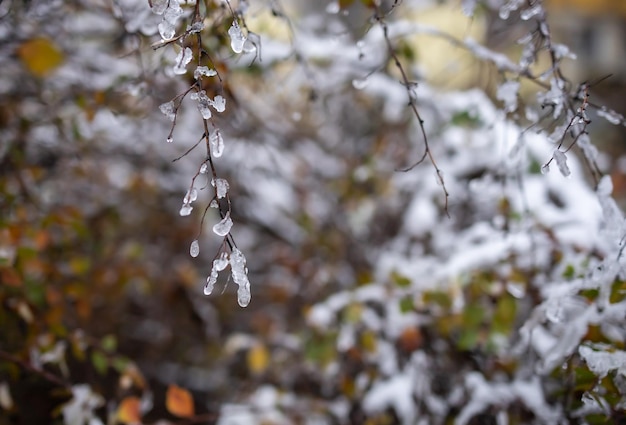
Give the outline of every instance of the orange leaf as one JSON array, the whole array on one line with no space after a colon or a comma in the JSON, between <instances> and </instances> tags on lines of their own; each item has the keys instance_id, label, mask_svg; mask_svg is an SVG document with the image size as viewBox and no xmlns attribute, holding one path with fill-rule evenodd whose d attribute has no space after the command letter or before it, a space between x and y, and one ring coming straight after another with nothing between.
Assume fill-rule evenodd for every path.
<instances>
[{"instance_id":1,"label":"orange leaf","mask_svg":"<svg viewBox=\"0 0 626 425\"><path fill-rule=\"evenodd\" d=\"M190 417L194 416L194 406L193 399L189 391L187 390L172 384L168 388L166 395L166 409L172 414L179 417Z\"/></svg>"},{"instance_id":2,"label":"orange leaf","mask_svg":"<svg viewBox=\"0 0 626 425\"><path fill-rule=\"evenodd\" d=\"M64 59L62 53L51 40L44 38L35 38L25 42L19 46L17 52L20 59L29 72L38 77L43 77L61 65Z\"/></svg>"},{"instance_id":3,"label":"orange leaf","mask_svg":"<svg viewBox=\"0 0 626 425\"><path fill-rule=\"evenodd\" d=\"M117 420L123 423L130 424L136 424L141 423L140 405L140 401L138 397L134 396L130 396L123 399L118 408L117 413Z\"/></svg>"}]
</instances>

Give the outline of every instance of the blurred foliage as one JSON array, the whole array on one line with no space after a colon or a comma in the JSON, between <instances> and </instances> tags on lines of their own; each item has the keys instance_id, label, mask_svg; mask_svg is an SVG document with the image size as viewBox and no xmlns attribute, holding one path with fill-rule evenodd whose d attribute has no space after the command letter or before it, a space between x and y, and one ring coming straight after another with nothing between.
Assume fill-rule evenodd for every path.
<instances>
[{"instance_id":1,"label":"blurred foliage","mask_svg":"<svg viewBox=\"0 0 626 425\"><path fill-rule=\"evenodd\" d=\"M443 416L442 423L453 423L468 395L462 379L471 371L491 379L515 378L520 364L509 352L520 327L542 301L539 289L529 284L544 273L515 258L459 276L446 287L415 290L423 277L393 271L376 282L375 250L402 232L402 218L409 196L393 186L394 167L380 166L401 163L411 154L403 139L414 130L405 115L395 122L383 121L380 102L359 95L322 99L322 109L337 101L338 119L352 124L340 146L328 146L325 135L314 134L315 122L306 117L287 144L314 139L317 148L343 157L340 173L319 176L303 161L293 184L300 209L288 217L301 232L296 244L259 219L252 189L237 181L238 167L224 171L241 198L234 201L237 222L253 235L250 271L255 278L254 302L244 311L233 305L232 284L221 280L217 286L230 296L200 297L206 268L187 256L189 242L197 236L197 224L177 216L181 188L168 182L176 177L167 154L153 154L144 133L116 145L79 125L96 121L101 113L156 120L150 113L173 89L145 69L140 83L152 83L141 104L115 90L129 81L120 78L107 88L92 87L93 80L55 92L55 71L78 59L45 29L40 37L15 37L11 49L15 87L0 100L0 124L5 129L0 157L0 373L0 424L67 424L68 408L77 397L79 384L86 383L107 402L92 409L104 423L217 423L225 405L242 403L264 388L277 388L273 401L285 419L274 423L308 423L308 417L323 417L329 422L377 425L400 423L399 411L368 412L363 401L374 387L392 378L383 361L394 362L397 374L422 354L433 360L423 377L433 392L432 404L414 400L426 417ZM606 410L583 417L590 424L624 421L624 377L615 371L599 379L576 352L544 378L547 399L568 409L566 416L591 402ZM253 90L263 90L258 78L280 70L280 65L232 70L225 54L230 17L215 2L203 2L208 14L219 21L204 32L202 42L220 74L246 81ZM227 78L219 85L206 81L202 87L211 96L222 92L249 122L231 130L235 135L254 139L267 124L260 118L246 116L248 105L238 104L236 90ZM149 45L150 38L128 26L112 9L103 10L114 21L110 57L126 57L129 45ZM623 351L625 344L600 325L590 326L581 344ZM460 111L445 119L445 125L468 131L488 124L472 111ZM337 210L330 219L315 215L305 207L317 190L327 194ZM534 418L527 406L512 402L505 415L509 424L530 423ZM523 219L504 195L495 209L507 226ZM31 2L13 2L11 20L32 19ZM609 295L610 305L626 300L626 282L616 278ZM338 302L329 309L327 327L311 320L317 306ZM398 42L397 51L404 64L415 61L417 53L407 43ZM581 277L586 271L577 264L564 264L561 273L566 281ZM555 243L548 266L557 270L567 254ZM44 127L54 132L56 144L39 143L34 135ZM90 8L89 2L72 1L60 9L66 14ZM598 288L579 290L580 299L592 304L600 295ZM339 8L374 7L373 1L341 1ZM106 171L111 164L125 164L125 179ZM458 222L478 218L480 210L472 204ZM455 396L456 404L442 414L435 408ZM496 421L488 408L473 423ZM550 242L555 238L551 229L541 228L536 232ZM534 159L528 163L530 173L539 174L541 165ZM395 330L385 326L392 318L402 325ZM334 401L346 407L347 414L338 413ZM419 240L430 248L432 233ZM145 150L133 150L133 144L148 146ZM230 116L236 125L239 111Z\"/></svg>"}]
</instances>

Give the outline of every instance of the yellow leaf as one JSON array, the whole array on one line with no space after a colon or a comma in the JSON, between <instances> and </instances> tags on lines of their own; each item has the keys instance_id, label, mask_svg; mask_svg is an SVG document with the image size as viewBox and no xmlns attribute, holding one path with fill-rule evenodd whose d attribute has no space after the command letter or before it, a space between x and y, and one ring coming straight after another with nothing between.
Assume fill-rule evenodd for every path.
<instances>
[{"instance_id":1,"label":"yellow leaf","mask_svg":"<svg viewBox=\"0 0 626 425\"><path fill-rule=\"evenodd\" d=\"M193 399L189 391L187 390L172 384L168 388L166 395L166 409L172 414L179 417L190 417L194 416L194 406Z\"/></svg>"},{"instance_id":2,"label":"yellow leaf","mask_svg":"<svg viewBox=\"0 0 626 425\"><path fill-rule=\"evenodd\" d=\"M23 43L19 46L17 53L20 59L29 72L38 77L43 77L61 65L64 59L62 52L56 46L52 41L46 38L34 38Z\"/></svg>"},{"instance_id":3,"label":"yellow leaf","mask_svg":"<svg viewBox=\"0 0 626 425\"><path fill-rule=\"evenodd\" d=\"M261 343L257 343L248 351L247 356L247 366L251 373L256 375L263 373L267 369L269 362L269 353L265 345Z\"/></svg>"},{"instance_id":4,"label":"yellow leaf","mask_svg":"<svg viewBox=\"0 0 626 425\"><path fill-rule=\"evenodd\" d=\"M140 401L138 397L134 396L130 396L123 399L118 408L116 416L118 421L126 424L134 424L141 423L140 406Z\"/></svg>"}]
</instances>

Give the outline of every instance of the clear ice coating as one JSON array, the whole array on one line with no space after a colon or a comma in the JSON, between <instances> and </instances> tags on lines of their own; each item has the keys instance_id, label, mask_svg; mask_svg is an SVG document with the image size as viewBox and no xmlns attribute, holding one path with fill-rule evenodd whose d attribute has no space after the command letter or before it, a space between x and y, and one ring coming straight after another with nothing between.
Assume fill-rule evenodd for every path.
<instances>
[{"instance_id":1,"label":"clear ice coating","mask_svg":"<svg viewBox=\"0 0 626 425\"><path fill-rule=\"evenodd\" d=\"M198 240L195 240L191 243L190 248L190 253L191 257L195 257L194 258L198 256L200 251L199 244Z\"/></svg>"},{"instance_id":2,"label":"clear ice coating","mask_svg":"<svg viewBox=\"0 0 626 425\"><path fill-rule=\"evenodd\" d=\"M210 134L209 138L209 142L211 153L214 158L218 158L222 156L224 151L224 142L223 138L219 129L217 129L212 133Z\"/></svg>"},{"instance_id":3,"label":"clear ice coating","mask_svg":"<svg viewBox=\"0 0 626 425\"><path fill-rule=\"evenodd\" d=\"M212 115L209 105L213 102L207 96L205 91L201 89L201 91L193 93L189 96L191 100L197 100L198 102L197 108L201 113L204 119L210 119Z\"/></svg>"},{"instance_id":4,"label":"clear ice coating","mask_svg":"<svg viewBox=\"0 0 626 425\"><path fill-rule=\"evenodd\" d=\"M230 212L227 212L223 219L219 222L214 225L213 228L213 232L219 236L226 236L230 231L233 225L233 223L230 217Z\"/></svg>"},{"instance_id":5,"label":"clear ice coating","mask_svg":"<svg viewBox=\"0 0 626 425\"><path fill-rule=\"evenodd\" d=\"M217 180L212 181L212 185L216 188L216 195L218 199L221 199L225 197L228 192L229 188L229 184L227 180L221 178L215 179Z\"/></svg>"},{"instance_id":6,"label":"clear ice coating","mask_svg":"<svg viewBox=\"0 0 626 425\"><path fill-rule=\"evenodd\" d=\"M240 27L236 20L234 20L231 26L228 31L228 34L230 38L231 43L231 47L234 52L238 54L242 52L246 40L246 36L242 32Z\"/></svg>"},{"instance_id":7,"label":"clear ice coating","mask_svg":"<svg viewBox=\"0 0 626 425\"><path fill-rule=\"evenodd\" d=\"M196 22L195 22L187 28L187 32L191 34L201 32L204 28L204 24L202 21L198 21Z\"/></svg>"},{"instance_id":8,"label":"clear ice coating","mask_svg":"<svg viewBox=\"0 0 626 425\"><path fill-rule=\"evenodd\" d=\"M152 0L151 3L151 7L152 11L156 14L161 15L164 13L168 6L168 0Z\"/></svg>"},{"instance_id":9,"label":"clear ice coating","mask_svg":"<svg viewBox=\"0 0 626 425\"><path fill-rule=\"evenodd\" d=\"M213 69L211 69L206 66L198 66L194 71L194 79L196 79L197 80L203 76L210 77L217 75L217 72Z\"/></svg>"},{"instance_id":10,"label":"clear ice coating","mask_svg":"<svg viewBox=\"0 0 626 425\"><path fill-rule=\"evenodd\" d=\"M239 305L242 307L246 307L249 303L251 298L250 289L250 283L248 279L246 265L246 259L242 252L235 248L234 247L230 256L231 273L233 281L238 285L237 297Z\"/></svg>"},{"instance_id":11,"label":"clear ice coating","mask_svg":"<svg viewBox=\"0 0 626 425\"><path fill-rule=\"evenodd\" d=\"M159 108L162 113L172 121L174 121L176 116L175 113L176 111L175 106L173 101L169 101L160 105Z\"/></svg>"},{"instance_id":12,"label":"clear ice coating","mask_svg":"<svg viewBox=\"0 0 626 425\"><path fill-rule=\"evenodd\" d=\"M212 293L214 286L217 281L218 276L218 272L215 267L213 267L210 274L207 279L206 284L203 291L205 295L209 295Z\"/></svg>"},{"instance_id":13,"label":"clear ice coating","mask_svg":"<svg viewBox=\"0 0 626 425\"><path fill-rule=\"evenodd\" d=\"M228 266L229 262L229 258L227 252L222 252L218 258L213 261L212 269L210 274L207 278L206 284L204 288L204 294L209 295L212 293L214 286L217 281L218 276L219 272L223 270Z\"/></svg>"},{"instance_id":14,"label":"clear ice coating","mask_svg":"<svg viewBox=\"0 0 626 425\"><path fill-rule=\"evenodd\" d=\"M193 57L193 51L188 47L180 52L176 58L175 63L173 70L174 73L180 75L185 74L187 70L186 69L187 66L191 61Z\"/></svg>"}]
</instances>

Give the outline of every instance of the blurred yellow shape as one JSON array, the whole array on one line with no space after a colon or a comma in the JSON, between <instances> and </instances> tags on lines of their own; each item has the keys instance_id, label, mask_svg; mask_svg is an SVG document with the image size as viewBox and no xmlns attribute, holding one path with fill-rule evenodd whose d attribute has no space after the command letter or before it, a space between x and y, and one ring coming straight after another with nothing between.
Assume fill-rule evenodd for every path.
<instances>
[{"instance_id":1,"label":"blurred yellow shape","mask_svg":"<svg viewBox=\"0 0 626 425\"><path fill-rule=\"evenodd\" d=\"M52 41L46 38L35 38L22 43L19 47L17 51L18 56L23 64L30 73L38 77L44 77L63 63L64 57L62 53Z\"/></svg>"}]
</instances>

